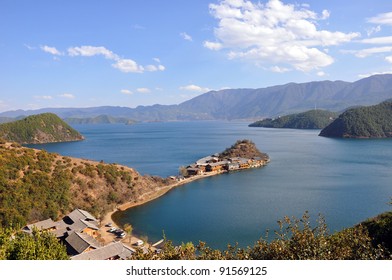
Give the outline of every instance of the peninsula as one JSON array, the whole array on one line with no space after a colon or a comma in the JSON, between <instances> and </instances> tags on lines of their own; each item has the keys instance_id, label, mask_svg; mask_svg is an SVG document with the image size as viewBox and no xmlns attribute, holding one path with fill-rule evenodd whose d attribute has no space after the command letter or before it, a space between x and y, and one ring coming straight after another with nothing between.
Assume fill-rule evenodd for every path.
<instances>
[{"instance_id":1,"label":"peninsula","mask_svg":"<svg viewBox=\"0 0 392 280\"><path fill-rule=\"evenodd\" d=\"M130 202L125 203L118 206L117 210L121 211L144 204L148 202L156 199L162 196L174 188L191 182L197 180L212 176L218 175L224 173L265 166L270 160L268 154L260 152L252 141L248 140L239 140L234 144L220 153L205 157L198 160L194 163L187 166L179 167L179 176L171 176L168 178L169 182L168 184L144 193L136 199ZM108 214L108 216L113 214L117 211ZM110 220L109 216L106 220Z\"/></svg>"},{"instance_id":2,"label":"peninsula","mask_svg":"<svg viewBox=\"0 0 392 280\"><path fill-rule=\"evenodd\" d=\"M268 155L259 151L253 142L246 140L238 140L235 144L221 153L208 156L200 159L185 168L180 168L181 174L185 177L189 177L197 175L210 174L214 172L218 174L220 173L245 169L261 167L267 164L270 160Z\"/></svg>"}]
</instances>

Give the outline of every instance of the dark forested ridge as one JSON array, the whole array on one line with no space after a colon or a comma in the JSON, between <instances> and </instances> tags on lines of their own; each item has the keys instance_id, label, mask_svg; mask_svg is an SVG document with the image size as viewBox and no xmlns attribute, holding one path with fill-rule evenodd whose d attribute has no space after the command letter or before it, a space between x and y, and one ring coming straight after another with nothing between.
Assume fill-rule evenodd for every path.
<instances>
[{"instance_id":1,"label":"dark forested ridge","mask_svg":"<svg viewBox=\"0 0 392 280\"><path fill-rule=\"evenodd\" d=\"M339 116L336 120L326 127L320 132L320 136L342 138L383 138L392 137L392 101L386 101L377 105L350 109Z\"/></svg>"},{"instance_id":2,"label":"dark forested ridge","mask_svg":"<svg viewBox=\"0 0 392 280\"><path fill-rule=\"evenodd\" d=\"M325 127L333 121L339 114L333 112L322 110L311 110L306 112L295 114L288 115L276 118L273 119L269 118L255 122L249 125L251 127L257 127L280 128L306 129L321 129Z\"/></svg>"},{"instance_id":3,"label":"dark forested ridge","mask_svg":"<svg viewBox=\"0 0 392 280\"><path fill-rule=\"evenodd\" d=\"M43 113L45 114L34 115L12 122L0 124L0 137L8 141L12 141L24 144L36 144L41 143L62 142L83 140L84 138L82 135L63 121L56 115L51 113Z\"/></svg>"}]
</instances>

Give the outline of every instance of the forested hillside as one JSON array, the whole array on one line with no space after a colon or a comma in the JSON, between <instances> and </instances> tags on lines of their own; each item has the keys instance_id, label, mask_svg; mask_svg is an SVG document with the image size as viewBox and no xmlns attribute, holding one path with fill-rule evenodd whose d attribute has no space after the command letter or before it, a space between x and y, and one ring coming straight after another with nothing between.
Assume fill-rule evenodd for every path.
<instances>
[{"instance_id":1,"label":"forested hillside","mask_svg":"<svg viewBox=\"0 0 392 280\"><path fill-rule=\"evenodd\" d=\"M392 137L392 101L386 101L377 105L350 109L339 116L336 120L326 127L320 132L320 136L343 138L383 138Z\"/></svg>"},{"instance_id":2,"label":"forested hillside","mask_svg":"<svg viewBox=\"0 0 392 280\"><path fill-rule=\"evenodd\" d=\"M257 121L249 125L251 127L257 127L280 128L305 129L321 129L325 127L333 121L339 114L333 112L322 110L311 110L306 112L302 113L288 115L272 119L268 118L263 120Z\"/></svg>"},{"instance_id":3,"label":"forested hillside","mask_svg":"<svg viewBox=\"0 0 392 280\"><path fill-rule=\"evenodd\" d=\"M51 113L45 113L38 115L33 115L17 121L1 124L0 125L0 137L9 141L17 142L23 144L36 144L41 143L62 142L83 140L85 138L79 133L63 121L56 115Z\"/></svg>"}]
</instances>

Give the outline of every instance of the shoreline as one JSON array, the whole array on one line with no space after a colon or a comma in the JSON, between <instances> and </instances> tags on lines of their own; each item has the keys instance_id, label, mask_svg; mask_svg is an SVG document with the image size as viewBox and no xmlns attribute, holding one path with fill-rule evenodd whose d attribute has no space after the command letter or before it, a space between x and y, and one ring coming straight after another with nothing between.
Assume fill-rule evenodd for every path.
<instances>
[{"instance_id":1,"label":"shoreline","mask_svg":"<svg viewBox=\"0 0 392 280\"><path fill-rule=\"evenodd\" d=\"M136 202L127 202L116 207L116 209L112 211L112 215L116 212L120 211L124 211L131 208L139 206L154 200L164 195L170 191L175 188L201 179L218 175L226 173L227 172L210 172L202 175L197 175L186 178L181 181L176 181L175 183L165 186L161 188L157 191L146 193L141 196L142 199ZM148 196L145 198L143 197Z\"/></svg>"},{"instance_id":2,"label":"shoreline","mask_svg":"<svg viewBox=\"0 0 392 280\"><path fill-rule=\"evenodd\" d=\"M170 191L175 188L192 182L197 180L222 174L227 173L227 171L223 172L211 172L207 174L191 176L191 177L183 179L182 181L177 181L174 183L163 187L156 191L144 194L140 197L146 196L146 198L136 202L127 202L123 204L119 205L111 211L105 214L101 221L101 228L105 234L103 235L108 236L105 225L111 223L113 227L122 228L113 218L114 214L120 211L124 211L131 208L139 206L159 198L161 197ZM139 240L139 238L136 234L132 233L133 240ZM106 241L103 243L108 243L105 237L103 238Z\"/></svg>"},{"instance_id":3,"label":"shoreline","mask_svg":"<svg viewBox=\"0 0 392 280\"><path fill-rule=\"evenodd\" d=\"M173 189L190 183L198 180L227 173L234 172L232 171L210 171L212 172L205 173L201 175L196 175L186 178L181 181L177 181L174 183L163 187L158 190L143 194L139 199L141 198L141 200L134 202L127 202L120 205L116 206L116 208L110 212L106 214L103 220L107 223L111 223L117 227L121 227L113 220L112 216L116 213L120 211L124 211L128 209L142 205L161 197ZM243 170L252 169L254 168L245 168L234 171L235 172ZM263 167L264 165L259 167Z\"/></svg>"}]
</instances>

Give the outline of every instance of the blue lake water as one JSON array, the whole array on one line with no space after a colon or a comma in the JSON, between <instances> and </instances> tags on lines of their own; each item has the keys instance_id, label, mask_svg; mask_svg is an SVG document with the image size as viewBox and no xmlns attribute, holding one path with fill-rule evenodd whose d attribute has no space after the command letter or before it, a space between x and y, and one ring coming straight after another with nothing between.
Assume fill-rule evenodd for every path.
<instances>
[{"instance_id":1,"label":"blue lake water","mask_svg":"<svg viewBox=\"0 0 392 280\"><path fill-rule=\"evenodd\" d=\"M151 241L161 239L163 229L167 237L177 243L203 240L213 247L225 248L226 244L238 242L240 246L252 245L259 237L264 236L267 229L273 230L277 229L276 221L287 215L299 217L307 210L315 220L319 213L323 214L331 231L339 230L391 209L387 204L392 196L392 140L360 140L334 139L318 137L319 130L302 130L250 128L243 122L207 122L142 123L130 126L122 125L82 125L74 126L86 137L86 141L40 145L33 146L64 155L104 161L110 163L114 162L132 167L141 173L162 176L177 175L179 166L189 164L202 157L221 151L230 146L238 139L249 139L256 143L260 150L269 154L271 161L266 167L216 176L197 181L173 190L162 197L147 204L120 213L114 218L122 224L131 223L138 234L147 235Z\"/></svg>"}]
</instances>

